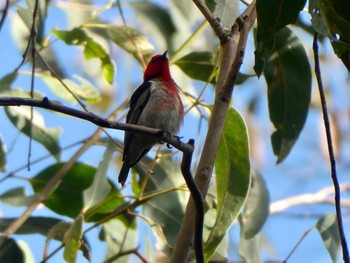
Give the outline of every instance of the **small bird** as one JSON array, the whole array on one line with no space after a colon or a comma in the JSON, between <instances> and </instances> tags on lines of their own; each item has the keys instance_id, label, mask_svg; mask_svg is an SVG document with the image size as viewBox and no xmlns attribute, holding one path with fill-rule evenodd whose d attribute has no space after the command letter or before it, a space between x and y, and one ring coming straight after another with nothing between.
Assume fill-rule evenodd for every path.
<instances>
[{"instance_id":1,"label":"small bird","mask_svg":"<svg viewBox=\"0 0 350 263\"><path fill-rule=\"evenodd\" d=\"M129 111L126 117L126 123L134 124L154 128L161 129L172 134L177 134L179 130L180 126L183 122L184 111L182 102L180 98L177 85L171 76L166 52L163 54L158 54L152 57L144 73L144 81L134 92L129 102ZM123 165L118 178L119 183L124 184L128 176L129 171L143 156L147 154L150 150L159 140L155 137L144 135L139 133L129 132L125 132L124 141Z\"/></svg>"}]
</instances>

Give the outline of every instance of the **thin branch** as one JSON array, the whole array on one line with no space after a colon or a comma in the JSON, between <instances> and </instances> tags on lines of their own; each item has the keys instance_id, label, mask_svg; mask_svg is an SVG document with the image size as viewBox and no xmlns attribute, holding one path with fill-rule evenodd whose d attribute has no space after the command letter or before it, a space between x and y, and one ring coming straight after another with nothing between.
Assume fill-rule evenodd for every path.
<instances>
[{"instance_id":1,"label":"thin branch","mask_svg":"<svg viewBox=\"0 0 350 263\"><path fill-rule=\"evenodd\" d=\"M160 141L163 141L170 144L179 150L183 152L190 152L192 149L188 145L177 138L173 136L167 132L160 129L156 129L147 127L124 123L116 122L110 120L99 116L91 112L82 111L72 108L54 103L50 101L46 96L41 100L24 98L14 97L0 97L0 106L22 106L22 105L35 107L42 108L62 113L67 115L85 120L95 124L100 127L113 129L117 129L127 131L131 131L145 134L156 137L159 137Z\"/></svg>"},{"instance_id":2,"label":"thin branch","mask_svg":"<svg viewBox=\"0 0 350 263\"><path fill-rule=\"evenodd\" d=\"M3 12L3 14L0 21L0 32L7 16L8 11L10 4L10 0L6 0L6 3L4 8L2 12Z\"/></svg>"},{"instance_id":3,"label":"thin branch","mask_svg":"<svg viewBox=\"0 0 350 263\"><path fill-rule=\"evenodd\" d=\"M342 247L343 255L343 261L349 263L350 261L349 253L342 220L342 216L340 200L341 200L339 183L338 180L336 166L336 162L333 147L331 131L329 118L328 116L327 105L323 87L321 74L319 62L318 47L318 34L319 33L315 32L314 37L313 46L315 66L315 72L317 80L321 102L324 122L327 140L328 150L331 169L331 176L333 183L335 195L335 206L337 218L338 228Z\"/></svg>"},{"instance_id":4,"label":"thin branch","mask_svg":"<svg viewBox=\"0 0 350 263\"><path fill-rule=\"evenodd\" d=\"M181 167L182 174L191 193L191 197L192 197L196 208L195 227L194 250L195 250L196 260L197 263L201 263L204 262L203 243L203 237L204 215L205 211L204 210L204 203L203 199L202 194L196 184L192 176L191 170L191 166L193 151L192 152L184 153L183 156ZM194 141L192 138L187 144L194 146Z\"/></svg>"}]
</instances>

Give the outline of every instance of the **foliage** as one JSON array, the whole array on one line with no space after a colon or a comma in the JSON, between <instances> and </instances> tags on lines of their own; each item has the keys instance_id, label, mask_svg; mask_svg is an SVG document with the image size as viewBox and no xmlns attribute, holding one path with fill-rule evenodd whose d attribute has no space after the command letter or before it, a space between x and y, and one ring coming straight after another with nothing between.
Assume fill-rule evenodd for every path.
<instances>
[{"instance_id":1,"label":"foliage","mask_svg":"<svg viewBox=\"0 0 350 263\"><path fill-rule=\"evenodd\" d=\"M180 170L181 154L163 147L153 152L133 168L131 181L123 188L116 183L116 175L120 168L122 134L111 131L101 131L79 120L26 107L3 107L0 123L0 202L5 206L1 210L12 210L11 217L4 212L0 224L0 231L4 232L21 216L21 212L39 200L45 208L46 217L33 214L18 228L15 236L0 235L0 262L24 262L32 257L33 243L27 249L20 240L20 235L41 235L46 241L41 249L44 257L52 239L64 248L57 257L68 262L79 262L83 256L88 262L93 259L128 262L133 254L142 260L141 251L152 262L170 257L180 229L189 195ZM142 68L153 54L169 50L174 80L182 87L182 96L187 112L183 132L187 137L197 136L196 152L200 153L203 149L201 142L205 140L206 122L214 118L212 109L222 57L219 41L210 30L203 30L204 18L193 5L184 0L161 1L109 1L65 1L10 1L9 14L1 13L6 21L1 29L0 34L11 32L7 43L15 43L16 64L1 64L0 97L12 96L41 99L47 96L58 103L71 105L124 122L127 97L141 80ZM233 106L228 111L218 153L211 153L216 157L213 184L206 199L204 254L206 259L221 262L229 260L232 247L228 237L233 225L239 222L240 229L239 248L234 248L246 262L262 262L261 243L264 225L270 220L269 208L271 200L269 184L258 162L256 140L262 133L254 120L261 113L254 110L262 102L268 109L265 120L269 119L275 130L270 131L266 121L263 130L269 130L273 153L281 165L290 158L299 140L308 117L317 108L312 105L311 38L306 29L318 32L330 40L334 52L345 66L350 65L349 6L342 7L329 0L309 0L309 14L303 10L307 1L258 0L256 4L257 12L257 25L248 44L246 59L237 80ZM315 225L333 262L338 259L340 245L335 215L323 215ZM238 11L244 4L236 0L205 1L226 31L230 30ZM236 95L245 90L251 95L240 112L236 109ZM36 24L36 39L27 46L28 39L32 36L31 28L35 2L39 3ZM42 199L42 194L60 172L63 176ZM100 242L106 245L106 256L95 250L94 242ZM26 157L31 164L30 179L21 175L26 168ZM265 81L267 95L261 97L259 77ZM27 152L28 137L33 140L31 156ZM19 69L20 53L26 54L24 63ZM199 161L199 153L193 161L193 171ZM31 49L38 51L33 61ZM31 78L33 65L36 74ZM254 39L256 50L253 55Z\"/></svg>"}]
</instances>

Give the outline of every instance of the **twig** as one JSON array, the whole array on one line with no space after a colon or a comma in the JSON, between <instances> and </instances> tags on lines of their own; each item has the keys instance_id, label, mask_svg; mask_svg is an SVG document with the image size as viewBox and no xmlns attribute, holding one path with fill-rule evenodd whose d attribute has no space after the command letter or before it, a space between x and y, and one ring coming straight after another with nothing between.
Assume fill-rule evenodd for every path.
<instances>
[{"instance_id":1,"label":"twig","mask_svg":"<svg viewBox=\"0 0 350 263\"><path fill-rule=\"evenodd\" d=\"M7 16L8 11L10 4L10 0L6 0L6 2L5 6L3 10L3 14L0 21L0 30L1 30L5 20Z\"/></svg>"},{"instance_id":2,"label":"twig","mask_svg":"<svg viewBox=\"0 0 350 263\"><path fill-rule=\"evenodd\" d=\"M184 153L181 165L181 169L183 176L190 191L196 208L195 227L194 247L196 258L196 263L200 263L204 262L203 243L203 237L204 215L204 204L202 195L194 180L192 176L191 170L191 163L192 159L193 151L192 152ZM194 141L192 138L188 143L189 145L194 146Z\"/></svg>"},{"instance_id":3,"label":"twig","mask_svg":"<svg viewBox=\"0 0 350 263\"><path fill-rule=\"evenodd\" d=\"M323 116L325 129L326 133L329 156L331 171L331 177L333 182L335 197L335 206L337 218L338 227L342 248L343 254L343 258L344 262L349 263L350 261L349 253L342 220L342 216L340 200L341 200L339 183L338 180L336 166L336 162L333 147L331 131L329 118L328 116L327 105L323 87L320 68L319 62L318 47L318 34L316 31L314 35L313 46L315 66L315 72L318 85L321 102Z\"/></svg>"},{"instance_id":4,"label":"twig","mask_svg":"<svg viewBox=\"0 0 350 263\"><path fill-rule=\"evenodd\" d=\"M21 106L23 105L36 107L43 108L68 115L74 117L79 118L90 122L100 127L106 128L117 129L127 131L131 131L141 133L160 138L160 140L170 144L179 150L183 152L190 152L191 148L187 144L176 138L167 132L160 129L156 129L147 127L117 122L115 122L110 120L99 116L91 112L82 111L72 108L54 103L50 101L46 96L41 100L24 98L12 97L0 97L0 106Z\"/></svg>"}]
</instances>

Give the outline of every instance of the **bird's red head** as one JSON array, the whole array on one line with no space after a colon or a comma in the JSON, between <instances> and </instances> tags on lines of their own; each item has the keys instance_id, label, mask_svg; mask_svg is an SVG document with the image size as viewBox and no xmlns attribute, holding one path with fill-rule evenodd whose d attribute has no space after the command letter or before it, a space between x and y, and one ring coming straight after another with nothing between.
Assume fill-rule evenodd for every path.
<instances>
[{"instance_id":1,"label":"bird's red head","mask_svg":"<svg viewBox=\"0 0 350 263\"><path fill-rule=\"evenodd\" d=\"M144 73L144 80L149 80L153 78L162 78L166 80L172 79L171 78L171 76L169 68L169 63L166 55L167 51L165 53L161 55L161 54L154 55L151 59Z\"/></svg>"}]
</instances>

